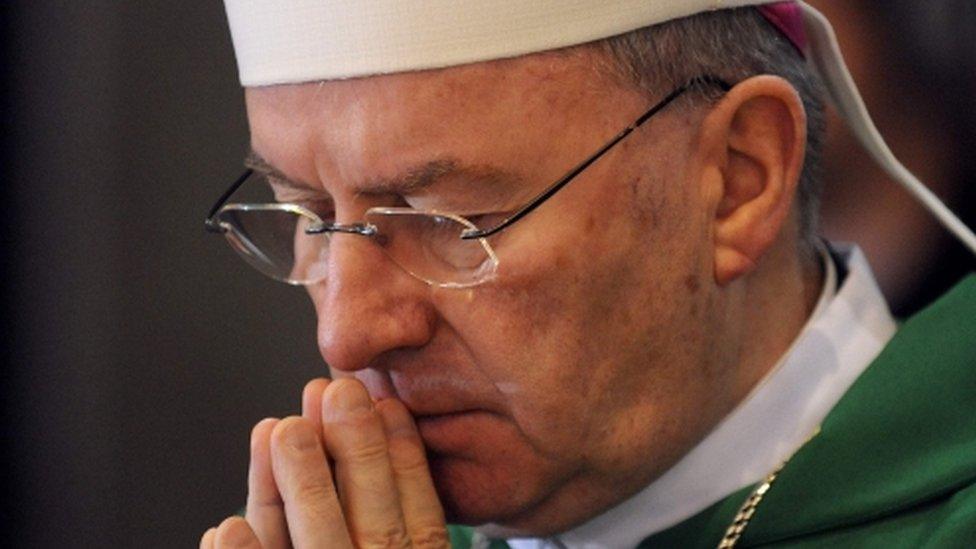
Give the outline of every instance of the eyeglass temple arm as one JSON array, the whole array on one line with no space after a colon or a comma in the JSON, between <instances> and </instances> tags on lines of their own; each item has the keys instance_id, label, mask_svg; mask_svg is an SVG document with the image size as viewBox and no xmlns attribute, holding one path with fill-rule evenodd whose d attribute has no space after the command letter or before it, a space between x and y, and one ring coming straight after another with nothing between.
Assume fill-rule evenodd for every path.
<instances>
[{"instance_id":1,"label":"eyeglass temple arm","mask_svg":"<svg viewBox=\"0 0 976 549\"><path fill-rule=\"evenodd\" d=\"M508 227L527 215L555 194L627 136L694 86L707 84L717 86L727 93L732 87L723 80L712 76L701 76L693 79L683 86L678 88L635 120L632 124L618 134L589 157L568 172L525 206L509 217L495 226L484 230L469 230L463 232L461 238L467 240L489 237Z\"/></svg>"},{"instance_id":2,"label":"eyeglass temple arm","mask_svg":"<svg viewBox=\"0 0 976 549\"><path fill-rule=\"evenodd\" d=\"M205 228L208 232L219 233L223 233L224 231L214 217L219 210L228 200L247 180L255 171L248 167L239 177L219 198L210 210L205 221Z\"/></svg>"}]
</instances>

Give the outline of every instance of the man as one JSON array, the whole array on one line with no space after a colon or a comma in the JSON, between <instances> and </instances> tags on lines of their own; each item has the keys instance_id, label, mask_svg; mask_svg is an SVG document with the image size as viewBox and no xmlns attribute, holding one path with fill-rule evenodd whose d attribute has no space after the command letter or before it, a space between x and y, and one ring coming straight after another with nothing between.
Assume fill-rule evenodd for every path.
<instances>
[{"instance_id":1,"label":"man","mask_svg":"<svg viewBox=\"0 0 976 549\"><path fill-rule=\"evenodd\" d=\"M335 380L316 379L305 387L301 417L263 420L252 431L247 513L203 534L201 547L461 546L509 543L513 547L733 546L737 543L960 545L976 537L976 429L966 417L974 408L974 280L969 280L933 313L908 323L899 336L859 251L829 249L816 238L817 157L822 133L820 84L804 57L808 49L796 3L710 12L710 2L438 3L438 7L376 1L271 7L228 1L251 130L249 170L230 192L256 174L268 180L278 204L243 205L219 201L208 220L251 264L274 278L306 286L319 318L319 346ZM948 404L920 406L938 395Z\"/></svg>"}]
</instances>

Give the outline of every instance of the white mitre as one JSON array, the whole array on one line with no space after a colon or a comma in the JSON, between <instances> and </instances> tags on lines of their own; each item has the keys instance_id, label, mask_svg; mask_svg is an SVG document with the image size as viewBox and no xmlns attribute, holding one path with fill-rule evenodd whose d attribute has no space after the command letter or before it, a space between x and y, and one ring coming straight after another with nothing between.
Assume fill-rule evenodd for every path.
<instances>
[{"instance_id":1,"label":"white mitre","mask_svg":"<svg viewBox=\"0 0 976 549\"><path fill-rule=\"evenodd\" d=\"M436 68L516 56L581 44L708 10L764 3L751 0L539 0L293 0L286 2L267 0L229 0L225 2L242 81L245 86L346 78Z\"/></svg>"},{"instance_id":2,"label":"white mitre","mask_svg":"<svg viewBox=\"0 0 976 549\"><path fill-rule=\"evenodd\" d=\"M586 43L710 10L756 5L801 50L823 79L832 102L867 151L893 179L901 184L941 221L943 225L976 254L976 236L894 157L872 122L842 58L834 33L826 18L804 2L775 2L752 0L224 0L243 86L260 86L350 78L438 68L512 57Z\"/></svg>"}]
</instances>

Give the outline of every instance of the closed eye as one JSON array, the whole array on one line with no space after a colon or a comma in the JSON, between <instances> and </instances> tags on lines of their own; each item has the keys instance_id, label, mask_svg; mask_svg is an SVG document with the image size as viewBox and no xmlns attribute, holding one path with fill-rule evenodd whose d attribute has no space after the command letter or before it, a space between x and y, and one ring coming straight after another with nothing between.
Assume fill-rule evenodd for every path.
<instances>
[{"instance_id":1,"label":"closed eye","mask_svg":"<svg viewBox=\"0 0 976 549\"><path fill-rule=\"evenodd\" d=\"M491 212L493 213L471 214L462 214L462 217L466 219L476 226L479 229L485 229L493 227L501 223L507 219L510 214L507 212Z\"/></svg>"},{"instance_id":2,"label":"closed eye","mask_svg":"<svg viewBox=\"0 0 976 549\"><path fill-rule=\"evenodd\" d=\"M297 201L280 201L278 202L298 205L314 213L325 223L333 223L335 220L335 209L332 200L299 200Z\"/></svg>"}]
</instances>

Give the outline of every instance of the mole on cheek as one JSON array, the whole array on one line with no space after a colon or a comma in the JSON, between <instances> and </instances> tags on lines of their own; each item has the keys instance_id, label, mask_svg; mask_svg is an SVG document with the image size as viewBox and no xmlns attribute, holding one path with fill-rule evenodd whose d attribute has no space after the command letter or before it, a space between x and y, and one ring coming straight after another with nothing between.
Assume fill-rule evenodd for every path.
<instances>
[{"instance_id":1,"label":"mole on cheek","mask_svg":"<svg viewBox=\"0 0 976 549\"><path fill-rule=\"evenodd\" d=\"M688 275L685 279L685 285L688 290L690 294L695 294L700 288L700 282L696 276L692 274L693 275Z\"/></svg>"}]
</instances>

